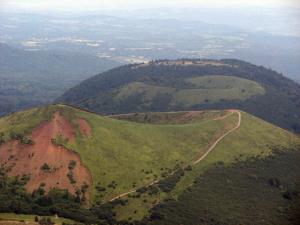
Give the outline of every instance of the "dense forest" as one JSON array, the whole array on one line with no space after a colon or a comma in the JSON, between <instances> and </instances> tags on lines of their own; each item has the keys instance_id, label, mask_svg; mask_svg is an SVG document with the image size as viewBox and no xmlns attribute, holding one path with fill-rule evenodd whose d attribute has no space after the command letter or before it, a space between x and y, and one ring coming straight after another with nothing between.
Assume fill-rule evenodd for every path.
<instances>
[{"instance_id":1,"label":"dense forest","mask_svg":"<svg viewBox=\"0 0 300 225\"><path fill-rule=\"evenodd\" d=\"M61 97L57 101L85 108L99 113L108 114L117 114L133 112L158 111L194 110L207 109L218 109L235 108L240 109L287 129L300 133L300 85L278 73L270 69L237 60L226 59L217 61L193 60L182 60L182 63L177 64L172 61L165 60L155 61L148 64L128 65L111 70L95 76L83 82L79 85L69 90ZM207 101L187 106L179 104L171 104L171 96L166 92L160 92L152 98L150 103L143 101L144 93L139 93L131 95L120 101L116 101L116 97L123 87L134 82L142 82L148 85L171 88L178 90L185 88L194 88L184 81L188 78L192 78L204 76L214 76L219 75L232 76L254 81L263 87L266 92L262 95L257 95L247 99L239 100L228 100L222 99L216 102ZM188 64L185 62L193 62Z\"/></svg>"}]
</instances>

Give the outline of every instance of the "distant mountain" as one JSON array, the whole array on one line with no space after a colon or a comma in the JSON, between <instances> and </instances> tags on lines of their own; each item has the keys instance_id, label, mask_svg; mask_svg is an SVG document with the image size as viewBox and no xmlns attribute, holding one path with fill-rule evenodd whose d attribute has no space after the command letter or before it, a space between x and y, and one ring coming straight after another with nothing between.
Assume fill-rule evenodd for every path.
<instances>
[{"instance_id":1,"label":"distant mountain","mask_svg":"<svg viewBox=\"0 0 300 225\"><path fill-rule=\"evenodd\" d=\"M5 44L0 44L0 115L28 107L43 104L50 102L61 95L67 89L77 84L100 71L105 71L121 64L114 61L106 59L101 59L94 56L68 52L38 51L26 51L21 49L13 48Z\"/></svg>"},{"instance_id":2,"label":"distant mountain","mask_svg":"<svg viewBox=\"0 0 300 225\"><path fill-rule=\"evenodd\" d=\"M97 112L107 114L155 111L170 111L185 110L238 108L246 111L284 128L300 132L300 85L272 70L245 62L237 60L176 60L172 61L166 60L156 61L145 64L126 65L103 73L88 79L68 91L56 101L79 106Z\"/></svg>"},{"instance_id":3,"label":"distant mountain","mask_svg":"<svg viewBox=\"0 0 300 225\"><path fill-rule=\"evenodd\" d=\"M219 110L152 113L137 113L107 117L64 105L51 105L19 112L0 118L0 212L11 212L23 214L51 215L56 214L60 217L66 217L85 224L127 224L137 220L136 224L202 224L218 225L223 224L283 224L292 225L292 216L297 214L296 204L299 199L299 181L298 177L299 165L299 152L300 138L296 135L257 118L247 113L236 110ZM229 214L230 210L236 213Z\"/></svg>"}]
</instances>

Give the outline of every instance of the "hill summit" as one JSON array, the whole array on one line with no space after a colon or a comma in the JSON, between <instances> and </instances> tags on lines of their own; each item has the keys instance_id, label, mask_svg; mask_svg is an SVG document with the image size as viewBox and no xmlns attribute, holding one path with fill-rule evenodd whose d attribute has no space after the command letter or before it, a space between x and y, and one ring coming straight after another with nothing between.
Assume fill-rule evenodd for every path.
<instances>
[{"instance_id":1,"label":"hill summit","mask_svg":"<svg viewBox=\"0 0 300 225\"><path fill-rule=\"evenodd\" d=\"M293 81L272 70L245 62L231 59L217 60L196 60L186 59L182 60L160 60L147 63L122 66L97 75L85 81L68 91L56 101L77 106L105 114L115 114L135 112L162 111L168 111L236 108L248 112L284 128L300 132L300 86Z\"/></svg>"}]
</instances>

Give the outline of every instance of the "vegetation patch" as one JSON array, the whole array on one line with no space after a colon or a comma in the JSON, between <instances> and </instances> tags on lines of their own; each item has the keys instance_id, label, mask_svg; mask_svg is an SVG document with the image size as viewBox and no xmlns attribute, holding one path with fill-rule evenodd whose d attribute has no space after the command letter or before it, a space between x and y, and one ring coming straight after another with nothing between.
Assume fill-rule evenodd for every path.
<instances>
[{"instance_id":1,"label":"vegetation patch","mask_svg":"<svg viewBox=\"0 0 300 225\"><path fill-rule=\"evenodd\" d=\"M293 149L285 149L279 152L275 151L272 156L265 158L252 158L242 162L238 162L230 166L219 165L207 171L196 179L193 186L189 188L176 200L171 200L156 206L152 209L150 220L154 220L149 224L194 224L199 222L212 225L221 224L268 224L272 225L279 224L293 225L299 223L300 192L299 173L300 169L298 161L300 160L300 146Z\"/></svg>"}]
</instances>

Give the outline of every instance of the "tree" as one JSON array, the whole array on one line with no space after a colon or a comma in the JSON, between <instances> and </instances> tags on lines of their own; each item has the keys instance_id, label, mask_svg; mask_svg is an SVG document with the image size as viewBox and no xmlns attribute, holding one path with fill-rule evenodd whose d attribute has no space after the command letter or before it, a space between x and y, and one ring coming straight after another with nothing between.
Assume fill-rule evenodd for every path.
<instances>
[{"instance_id":1,"label":"tree","mask_svg":"<svg viewBox=\"0 0 300 225\"><path fill-rule=\"evenodd\" d=\"M48 164L46 163L45 163L41 166L41 170L45 172L49 172L50 170L50 168Z\"/></svg>"}]
</instances>

